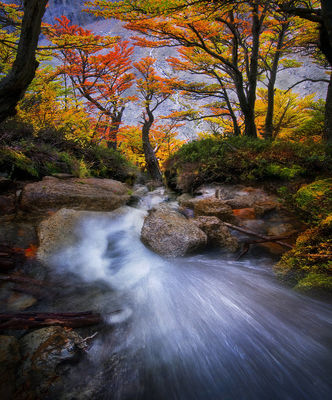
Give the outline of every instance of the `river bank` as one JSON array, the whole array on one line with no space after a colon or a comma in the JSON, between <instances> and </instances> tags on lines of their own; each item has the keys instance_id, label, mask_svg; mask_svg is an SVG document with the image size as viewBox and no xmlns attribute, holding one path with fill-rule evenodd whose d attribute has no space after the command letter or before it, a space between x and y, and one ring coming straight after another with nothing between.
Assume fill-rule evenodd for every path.
<instances>
[{"instance_id":1,"label":"river bank","mask_svg":"<svg viewBox=\"0 0 332 400\"><path fill-rule=\"evenodd\" d=\"M327 339L328 321L331 317L327 303L297 294L277 282L272 269L274 263L286 249L273 242L252 243L239 261L234 259L243 253L243 244L249 238L235 230L228 232L241 243L234 255L218 240L198 254L168 260L152 252L141 243L140 236L144 221L153 211L166 206L186 220L199 210L202 215L195 218L218 218L212 215L220 201L228 201L228 215L234 225L272 236L285 235L303 226L280 206L276 199L259 189L237 186L202 187L197 197L181 196L176 202L176 195L161 188L149 192L143 185L130 189L121 184L107 180L93 186L99 200L106 184L111 185L113 196L122 200L115 205L133 204L111 211L115 200L93 202L89 191L85 192L89 202L78 202L83 209L92 204L100 211L67 210L56 211L54 192L45 188L64 188L71 184L79 187L77 196L82 196L81 187L87 188L88 183L56 181L53 177L27 187L19 199L33 198L31 205L44 204L36 214L36 207L17 207L18 213L2 217L1 235L22 250L12 269L6 271L6 276L27 277L30 281L8 281L1 284L2 310L11 313L77 313L89 311L101 317L99 324L73 330L52 324L49 316L48 326L33 330L4 330L2 335L1 366L4 378L3 390L8 399L45 398L153 399L158 398L212 399L223 394L233 399L285 398L286 394L319 400L326 398L329 389L327 371L329 349ZM43 193L43 199L51 196L52 202L37 200L36 189ZM67 206L61 199L57 208ZM246 207L238 209L240 199ZM89 378L82 383L82 373ZM312 376L319 384L312 385Z\"/></svg>"}]
</instances>

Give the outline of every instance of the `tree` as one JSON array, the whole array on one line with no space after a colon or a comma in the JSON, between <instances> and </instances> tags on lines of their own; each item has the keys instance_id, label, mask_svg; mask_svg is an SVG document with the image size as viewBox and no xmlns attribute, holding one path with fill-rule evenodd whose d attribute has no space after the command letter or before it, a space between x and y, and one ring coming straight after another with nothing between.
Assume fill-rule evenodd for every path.
<instances>
[{"instance_id":1,"label":"tree","mask_svg":"<svg viewBox=\"0 0 332 400\"><path fill-rule=\"evenodd\" d=\"M162 170L163 165L170 156L179 149L184 142L183 140L178 139L178 133L177 128L181 125L172 121L171 123L166 123L156 124L151 128L149 136L150 142ZM123 126L119 135L119 149L125 156L129 160L134 164L143 169L146 169L145 157L142 140L141 126Z\"/></svg>"},{"instance_id":2,"label":"tree","mask_svg":"<svg viewBox=\"0 0 332 400\"><path fill-rule=\"evenodd\" d=\"M330 68L332 68L332 4L330 0L323 0L319 1L315 0L310 0L306 1L302 0L273 0L279 9L288 14L297 16L304 19L318 24L319 30L319 39L318 46L319 48L325 56L329 64ZM325 106L325 130L324 139L327 143L332 144L332 74L330 74L330 80L328 88ZM319 8L319 2L321 6Z\"/></svg>"},{"instance_id":3,"label":"tree","mask_svg":"<svg viewBox=\"0 0 332 400\"><path fill-rule=\"evenodd\" d=\"M158 181L162 181L162 177L158 160L151 143L150 137L151 129L155 121L155 112L165 101L171 97L175 83L175 79L165 78L159 77L154 67L154 65L156 60L151 57L147 57L133 64L138 73L138 76L136 80L137 88L143 109L142 141L147 171L152 179Z\"/></svg>"},{"instance_id":4,"label":"tree","mask_svg":"<svg viewBox=\"0 0 332 400\"><path fill-rule=\"evenodd\" d=\"M149 47L174 46L179 47L180 57L173 57L171 61L174 67L200 75L205 74L208 78L207 82L215 81L209 85L182 85L186 93L192 92L195 97L205 98L209 96L216 99L216 103L211 103L214 115L232 120L235 135L240 134L239 118L244 120L244 135L252 137L257 136L254 114L257 84L266 75L269 83L269 107L267 111L266 136L271 136L271 120L273 116L273 100L275 83L280 61L287 52L286 45L290 46L292 35L290 17L277 14L269 2L260 0L207 1L203 0L192 1L176 0L167 2L141 1L124 1L115 3L97 0L90 2L94 13L101 16L118 18L126 22L127 28L145 35L145 38L135 36L136 44ZM195 119L204 117L204 112L199 115L194 115ZM233 103L236 95L236 104Z\"/></svg>"},{"instance_id":5,"label":"tree","mask_svg":"<svg viewBox=\"0 0 332 400\"><path fill-rule=\"evenodd\" d=\"M27 88L34 78L36 70L38 66L35 55L41 28L41 24L48 0L23 0L24 14L21 29L20 37L17 49L15 60L11 69L5 77L0 82L0 123L10 116L15 115L15 109L17 104L24 94Z\"/></svg>"},{"instance_id":6,"label":"tree","mask_svg":"<svg viewBox=\"0 0 332 400\"><path fill-rule=\"evenodd\" d=\"M29 86L23 99L18 103L16 119L33 126L35 135L42 135L42 132L49 129L63 132L65 138L74 141L84 143L91 140L95 127L95 123L86 112L82 103L76 100L72 94L70 89L64 87L62 81L59 76L53 68L49 66L45 66L37 70L35 78Z\"/></svg>"},{"instance_id":7,"label":"tree","mask_svg":"<svg viewBox=\"0 0 332 400\"><path fill-rule=\"evenodd\" d=\"M59 56L62 62L60 72L70 79L79 96L87 101L87 106L91 112L99 114L99 123L105 127L104 132L108 133L107 142L109 148L117 149L117 136L126 104L136 97L128 95L128 91L134 82L134 76L131 72L131 62L130 58L133 52L133 47L129 46L128 42L115 42L117 38L97 35L76 25L71 25L69 20L63 16L54 27L49 36L54 44L60 47Z\"/></svg>"}]
</instances>

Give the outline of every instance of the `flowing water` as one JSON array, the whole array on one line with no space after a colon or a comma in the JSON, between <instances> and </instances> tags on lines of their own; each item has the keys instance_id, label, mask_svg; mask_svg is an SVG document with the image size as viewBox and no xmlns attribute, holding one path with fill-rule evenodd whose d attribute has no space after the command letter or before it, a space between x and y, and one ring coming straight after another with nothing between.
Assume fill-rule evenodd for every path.
<instances>
[{"instance_id":1,"label":"flowing water","mask_svg":"<svg viewBox=\"0 0 332 400\"><path fill-rule=\"evenodd\" d=\"M139 209L131 208L114 219L90 219L83 221L80 227L80 239L76 245L63 250L57 257L58 273L81 288L96 285L102 289L93 296L80 298L80 302L88 301L91 307L102 311L111 328L100 335L89 351L88 360L78 370L77 384L98 378L99 392L90 399L233 400L294 399L323 400L331 398L330 374L332 369L330 328L332 315L329 304L299 294L281 285L274 277L269 259L244 260L238 262L228 259L218 251L174 260L166 260L148 250L139 240L140 231L147 208L163 198L149 196ZM112 309L120 309L120 313L110 314Z\"/></svg>"}]
</instances>

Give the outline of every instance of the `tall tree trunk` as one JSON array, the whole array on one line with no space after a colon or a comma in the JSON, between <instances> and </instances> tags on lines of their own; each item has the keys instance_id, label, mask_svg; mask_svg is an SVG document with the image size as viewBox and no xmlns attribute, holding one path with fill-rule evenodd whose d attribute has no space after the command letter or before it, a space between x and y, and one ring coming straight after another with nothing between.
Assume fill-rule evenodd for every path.
<instances>
[{"instance_id":1,"label":"tall tree trunk","mask_svg":"<svg viewBox=\"0 0 332 400\"><path fill-rule=\"evenodd\" d=\"M325 55L331 67L332 67L332 4L330 0L321 0L322 16L323 21L321 29L321 49ZM325 126L324 139L328 144L332 144L332 75L331 75L327 93L325 111Z\"/></svg>"},{"instance_id":2,"label":"tall tree trunk","mask_svg":"<svg viewBox=\"0 0 332 400\"><path fill-rule=\"evenodd\" d=\"M247 136L253 138L257 138L257 131L255 119L255 114L254 109L251 109L249 108L244 115L245 132L245 136Z\"/></svg>"},{"instance_id":3,"label":"tall tree trunk","mask_svg":"<svg viewBox=\"0 0 332 400\"><path fill-rule=\"evenodd\" d=\"M152 179L157 181L162 182L162 175L160 169L158 160L151 145L149 137L151 127L154 121L154 118L150 110L147 111L148 117L144 117L144 122L142 128L142 140L146 166L148 173Z\"/></svg>"},{"instance_id":4,"label":"tall tree trunk","mask_svg":"<svg viewBox=\"0 0 332 400\"><path fill-rule=\"evenodd\" d=\"M16 58L14 62L11 70L6 77L1 80L0 85L0 123L10 116L15 115L17 103L22 99L26 90L34 78L36 69L38 66L35 55L41 28L41 23L48 0L24 0L24 14L22 23L21 32Z\"/></svg>"},{"instance_id":5,"label":"tall tree trunk","mask_svg":"<svg viewBox=\"0 0 332 400\"><path fill-rule=\"evenodd\" d=\"M118 111L114 112L111 116L111 124L110 128L109 139L107 142L107 147L114 150L117 150L117 140L119 129L121 123L124 110L124 106Z\"/></svg>"},{"instance_id":6,"label":"tall tree trunk","mask_svg":"<svg viewBox=\"0 0 332 400\"><path fill-rule=\"evenodd\" d=\"M267 107L267 111L265 121L265 139L273 139L273 126L274 106L275 86L278 69L279 62L283 45L285 34L288 28L288 23L286 24L282 24L281 30L279 34L276 50L273 60L268 83L267 96L268 94Z\"/></svg>"},{"instance_id":7,"label":"tall tree trunk","mask_svg":"<svg viewBox=\"0 0 332 400\"><path fill-rule=\"evenodd\" d=\"M322 24L320 33L321 33L320 43L320 47L322 51L328 60L332 67L332 4L331 0L321 0L322 18Z\"/></svg>"},{"instance_id":8,"label":"tall tree trunk","mask_svg":"<svg viewBox=\"0 0 332 400\"><path fill-rule=\"evenodd\" d=\"M332 145L332 73L331 75L327 93L325 109L325 125L324 134L323 138L325 142Z\"/></svg>"}]
</instances>

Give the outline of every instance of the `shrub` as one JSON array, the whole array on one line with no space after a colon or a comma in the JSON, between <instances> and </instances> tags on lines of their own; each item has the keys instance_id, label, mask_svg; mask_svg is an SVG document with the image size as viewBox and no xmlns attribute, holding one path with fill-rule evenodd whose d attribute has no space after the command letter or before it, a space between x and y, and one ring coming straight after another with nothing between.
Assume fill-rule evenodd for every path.
<instances>
[{"instance_id":1,"label":"shrub","mask_svg":"<svg viewBox=\"0 0 332 400\"><path fill-rule=\"evenodd\" d=\"M284 254L279 262L275 267L275 271L279 277L286 281L299 290L332 292L332 213L322 221L316 227L308 229L299 236L296 242L294 249Z\"/></svg>"},{"instance_id":2,"label":"shrub","mask_svg":"<svg viewBox=\"0 0 332 400\"><path fill-rule=\"evenodd\" d=\"M323 175L328 173L328 169L331 165L331 155L327 153L326 149L323 144L315 143L307 144L283 141L272 142L244 137L222 138L211 137L191 142L184 145L166 162L166 177L170 186L184 191L191 191L202 184L215 182L226 183L249 183L273 181L280 182L290 182L299 178L304 180L311 179L319 174Z\"/></svg>"}]
</instances>

